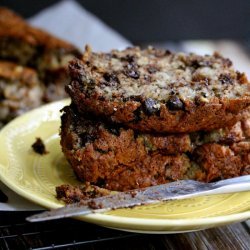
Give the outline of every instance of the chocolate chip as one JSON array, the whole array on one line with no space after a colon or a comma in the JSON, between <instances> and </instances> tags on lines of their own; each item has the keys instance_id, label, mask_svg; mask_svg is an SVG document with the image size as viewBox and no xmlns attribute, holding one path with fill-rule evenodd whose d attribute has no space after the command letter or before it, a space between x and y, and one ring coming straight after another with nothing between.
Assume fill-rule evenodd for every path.
<instances>
[{"instance_id":1,"label":"chocolate chip","mask_svg":"<svg viewBox=\"0 0 250 250\"><path fill-rule=\"evenodd\" d=\"M190 66L194 68L195 69L197 69L201 67L210 67L212 66L212 62L207 60L199 59L201 58L197 58L190 61Z\"/></svg>"},{"instance_id":2,"label":"chocolate chip","mask_svg":"<svg viewBox=\"0 0 250 250\"><path fill-rule=\"evenodd\" d=\"M48 152L46 149L45 145L42 140L41 138L36 138L36 140L32 145L32 147L34 151L35 152L42 155L47 154Z\"/></svg>"},{"instance_id":3,"label":"chocolate chip","mask_svg":"<svg viewBox=\"0 0 250 250\"><path fill-rule=\"evenodd\" d=\"M167 102L167 105L168 109L174 111L179 110L183 110L184 108L184 103L176 96L172 96L172 98L171 96Z\"/></svg>"},{"instance_id":4,"label":"chocolate chip","mask_svg":"<svg viewBox=\"0 0 250 250\"><path fill-rule=\"evenodd\" d=\"M125 75L129 76L130 77L135 79L139 79L140 75L140 74L137 69L137 68L133 63L132 65L131 63L127 65L125 71L124 70Z\"/></svg>"},{"instance_id":5,"label":"chocolate chip","mask_svg":"<svg viewBox=\"0 0 250 250\"><path fill-rule=\"evenodd\" d=\"M232 84L233 82L233 80L229 74L221 74L219 77L220 82L223 84Z\"/></svg>"},{"instance_id":6,"label":"chocolate chip","mask_svg":"<svg viewBox=\"0 0 250 250\"><path fill-rule=\"evenodd\" d=\"M200 66L200 64L198 60L196 59L191 61L191 65L190 66L196 69L198 69Z\"/></svg>"},{"instance_id":7,"label":"chocolate chip","mask_svg":"<svg viewBox=\"0 0 250 250\"><path fill-rule=\"evenodd\" d=\"M119 83L119 80L116 74L112 73L111 74L106 72L106 74L105 72L103 76L104 78L107 82L115 82Z\"/></svg>"},{"instance_id":8,"label":"chocolate chip","mask_svg":"<svg viewBox=\"0 0 250 250\"><path fill-rule=\"evenodd\" d=\"M160 109L160 104L158 102L151 98L148 98L144 101L143 106L144 110L146 114L151 115L158 113Z\"/></svg>"},{"instance_id":9,"label":"chocolate chip","mask_svg":"<svg viewBox=\"0 0 250 250\"><path fill-rule=\"evenodd\" d=\"M120 82L116 74L112 73L111 74L106 72L106 73L103 74L103 77L105 81L101 81L100 84L100 86L104 87L105 86L113 86L111 87L117 86L118 82L119 84Z\"/></svg>"},{"instance_id":10,"label":"chocolate chip","mask_svg":"<svg viewBox=\"0 0 250 250\"><path fill-rule=\"evenodd\" d=\"M167 55L167 56L172 54L173 53L169 50L165 50L165 55Z\"/></svg>"},{"instance_id":11,"label":"chocolate chip","mask_svg":"<svg viewBox=\"0 0 250 250\"><path fill-rule=\"evenodd\" d=\"M101 187L105 187L106 182L105 179L99 177L96 183L95 184L96 186Z\"/></svg>"},{"instance_id":12,"label":"chocolate chip","mask_svg":"<svg viewBox=\"0 0 250 250\"><path fill-rule=\"evenodd\" d=\"M5 98L4 89L0 88L0 101L4 100Z\"/></svg>"},{"instance_id":13,"label":"chocolate chip","mask_svg":"<svg viewBox=\"0 0 250 250\"><path fill-rule=\"evenodd\" d=\"M78 136L81 138L81 142L82 146L86 145L86 143L92 142L96 139L94 135L90 134L89 135L86 131L85 133L82 133Z\"/></svg>"},{"instance_id":14,"label":"chocolate chip","mask_svg":"<svg viewBox=\"0 0 250 250\"><path fill-rule=\"evenodd\" d=\"M176 95L176 91L172 89L170 92L170 95Z\"/></svg>"},{"instance_id":15,"label":"chocolate chip","mask_svg":"<svg viewBox=\"0 0 250 250\"><path fill-rule=\"evenodd\" d=\"M125 102L130 101L134 101L141 102L141 96L138 96L132 95L128 97L123 97L123 101Z\"/></svg>"},{"instance_id":16,"label":"chocolate chip","mask_svg":"<svg viewBox=\"0 0 250 250\"><path fill-rule=\"evenodd\" d=\"M232 144L236 142L236 140L235 136L231 135L229 135L229 136L220 140L220 144L221 143L229 145Z\"/></svg>"},{"instance_id":17,"label":"chocolate chip","mask_svg":"<svg viewBox=\"0 0 250 250\"><path fill-rule=\"evenodd\" d=\"M134 120L132 121L137 122L142 120L141 115L143 113L142 108L141 106L139 107L134 111L133 112L134 116Z\"/></svg>"},{"instance_id":18,"label":"chocolate chip","mask_svg":"<svg viewBox=\"0 0 250 250\"><path fill-rule=\"evenodd\" d=\"M120 128L118 127L114 127L106 126L106 129L112 134L118 136L120 135Z\"/></svg>"},{"instance_id":19,"label":"chocolate chip","mask_svg":"<svg viewBox=\"0 0 250 250\"><path fill-rule=\"evenodd\" d=\"M127 55L125 58L126 61L130 63L134 63L135 61L135 56L131 55Z\"/></svg>"},{"instance_id":20,"label":"chocolate chip","mask_svg":"<svg viewBox=\"0 0 250 250\"><path fill-rule=\"evenodd\" d=\"M104 150L99 148L95 148L96 151L102 154L105 154L109 152L109 150Z\"/></svg>"}]
</instances>

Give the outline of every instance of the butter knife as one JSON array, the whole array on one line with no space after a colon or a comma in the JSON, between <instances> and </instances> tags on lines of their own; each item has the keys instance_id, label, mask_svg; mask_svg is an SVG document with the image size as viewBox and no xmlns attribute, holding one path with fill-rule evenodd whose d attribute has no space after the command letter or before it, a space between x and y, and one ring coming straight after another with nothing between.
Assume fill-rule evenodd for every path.
<instances>
[{"instance_id":1,"label":"butter knife","mask_svg":"<svg viewBox=\"0 0 250 250\"><path fill-rule=\"evenodd\" d=\"M245 175L247 176L238 177L211 183L206 183L190 180L185 180L139 189L114 194L97 198L85 200L78 203L67 205L61 208L43 212L26 218L28 221L33 222L43 221L90 214L95 213L101 213L120 208L127 208L142 205L162 202L168 200L173 200L191 198L206 195L240 192L245 191L250 191L250 175Z\"/></svg>"}]
</instances>

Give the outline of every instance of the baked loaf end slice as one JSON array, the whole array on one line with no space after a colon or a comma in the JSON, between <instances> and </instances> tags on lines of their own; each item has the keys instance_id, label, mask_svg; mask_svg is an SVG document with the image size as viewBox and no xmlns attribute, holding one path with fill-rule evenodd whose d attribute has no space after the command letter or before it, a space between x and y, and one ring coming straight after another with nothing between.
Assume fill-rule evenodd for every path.
<instances>
[{"instance_id":1,"label":"baked loaf end slice","mask_svg":"<svg viewBox=\"0 0 250 250\"><path fill-rule=\"evenodd\" d=\"M87 118L79 114L74 104L63 109L61 132L61 142L62 150L78 178L83 181L112 190L126 190L154 185L182 179L194 179L202 181L212 181L219 178L227 178L241 175L248 164L242 157L247 157L248 153L246 145L242 151L242 154L234 148L246 143L249 139L249 114L245 116L233 126L215 131L205 133L201 132L193 134L176 134L166 135L139 133L131 129L111 124L104 123L97 119ZM218 151L216 156L214 151ZM226 170L230 168L230 172Z\"/></svg>"},{"instance_id":2,"label":"baked loaf end slice","mask_svg":"<svg viewBox=\"0 0 250 250\"><path fill-rule=\"evenodd\" d=\"M143 50L137 47L120 51L114 50L109 53L94 53L87 47L82 60L71 61L69 67L71 82L66 89L80 112L89 112L116 123L120 123L134 129L145 132L169 132L173 133L190 132L201 130L211 130L233 124L238 120L236 115L250 105L250 85L244 73L239 73L232 68L232 62L216 53L211 56L199 56L194 54L172 53L168 51L151 48Z\"/></svg>"},{"instance_id":3,"label":"baked loaf end slice","mask_svg":"<svg viewBox=\"0 0 250 250\"><path fill-rule=\"evenodd\" d=\"M51 70L66 66L69 60L73 59L76 56L80 56L80 52L72 45L56 37L41 29L35 28L26 23L25 20L10 10L5 8L0 8L0 58L13 61L19 64L35 68L39 73L39 75L44 75L47 69Z\"/></svg>"},{"instance_id":4,"label":"baked loaf end slice","mask_svg":"<svg viewBox=\"0 0 250 250\"><path fill-rule=\"evenodd\" d=\"M40 83L38 79L37 73L32 69L28 68L9 62L4 61L0 61L0 127L2 126L17 116L33 108L40 106L42 103L43 88Z\"/></svg>"},{"instance_id":5,"label":"baked loaf end slice","mask_svg":"<svg viewBox=\"0 0 250 250\"><path fill-rule=\"evenodd\" d=\"M187 135L174 138L170 136L162 139L166 144L156 141L151 143L145 135L138 135L131 129L126 129L113 126L108 126L101 121L88 119L79 114L74 107L66 107L62 116L61 137L61 144L63 153L79 179L107 189L120 191L155 185L185 178L191 165L187 156L180 152L191 150L191 144ZM166 152L170 152L175 148L175 144L172 140L179 144L181 149L174 155L167 155ZM202 176L202 171L198 168L193 175L197 177Z\"/></svg>"}]
</instances>

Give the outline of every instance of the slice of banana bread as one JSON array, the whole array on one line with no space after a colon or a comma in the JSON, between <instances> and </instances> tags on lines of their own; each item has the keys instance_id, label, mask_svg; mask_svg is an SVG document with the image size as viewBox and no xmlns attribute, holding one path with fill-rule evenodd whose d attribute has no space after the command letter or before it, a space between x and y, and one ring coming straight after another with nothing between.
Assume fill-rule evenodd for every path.
<instances>
[{"instance_id":1,"label":"slice of banana bread","mask_svg":"<svg viewBox=\"0 0 250 250\"><path fill-rule=\"evenodd\" d=\"M233 124L237 121L237 113L250 105L250 85L245 75L234 70L231 61L215 53L213 56L199 56L194 54L172 53L168 51L151 48L143 50L136 47L120 51L114 50L109 53L92 53L88 46L82 59L71 61L69 67L71 78L71 82L66 89L79 110L84 113L89 112L112 122L119 123L134 129L145 132L169 132L174 133L204 130L211 130Z\"/></svg>"},{"instance_id":2,"label":"slice of banana bread","mask_svg":"<svg viewBox=\"0 0 250 250\"><path fill-rule=\"evenodd\" d=\"M229 128L222 130L207 132L203 132L192 134L182 134L160 135L134 132L136 131L128 128L124 128L117 125L104 123L97 119L86 118L78 112L75 106L72 105L63 109L61 132L61 142L62 150L77 176L80 180L89 182L95 185L112 190L126 190L155 185L182 179L194 179L202 181L212 181L219 178L226 178L240 175L243 171L243 161L239 153L235 153L235 158L228 159L228 154L212 158L211 154L205 150L211 145L218 145L218 152L225 148L229 148L234 145L238 145L249 138L248 134L249 126L243 127L249 117L245 117L242 121ZM217 175L209 174L213 169L217 169ZM212 159L213 164L209 169L209 159ZM225 170L219 171L224 165ZM248 152L245 150L244 158ZM227 172L227 168L232 170Z\"/></svg>"},{"instance_id":3,"label":"slice of banana bread","mask_svg":"<svg viewBox=\"0 0 250 250\"><path fill-rule=\"evenodd\" d=\"M38 79L36 72L32 69L28 68L8 62L4 61L0 61L0 127L2 126L12 119L21 114L31 109L39 106L42 104L43 88Z\"/></svg>"},{"instance_id":4,"label":"slice of banana bread","mask_svg":"<svg viewBox=\"0 0 250 250\"><path fill-rule=\"evenodd\" d=\"M0 7L0 59L8 60L21 65L31 67L37 71L39 79L44 85L44 92L43 101L45 103L61 99L66 98L65 87L70 81L67 70L68 62L75 57L81 57L81 53L72 45L50 34L43 30L32 27L19 16L10 10Z\"/></svg>"},{"instance_id":5,"label":"slice of banana bread","mask_svg":"<svg viewBox=\"0 0 250 250\"><path fill-rule=\"evenodd\" d=\"M46 70L50 70L65 67L70 59L72 59L76 56L80 56L80 52L72 45L54 36L43 30L31 26L22 18L10 10L5 8L0 8L0 58L13 61L19 64L35 68L42 77L46 74Z\"/></svg>"}]
</instances>

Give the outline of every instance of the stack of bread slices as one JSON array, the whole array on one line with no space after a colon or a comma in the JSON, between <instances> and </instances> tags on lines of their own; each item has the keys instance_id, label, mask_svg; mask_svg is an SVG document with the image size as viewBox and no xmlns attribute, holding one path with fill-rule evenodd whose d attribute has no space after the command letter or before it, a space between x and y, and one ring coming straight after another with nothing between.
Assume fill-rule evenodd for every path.
<instances>
[{"instance_id":1,"label":"stack of bread slices","mask_svg":"<svg viewBox=\"0 0 250 250\"><path fill-rule=\"evenodd\" d=\"M66 90L72 100L72 104L63 109L61 132L61 143L63 152L80 180L111 190L123 191L155 185L185 179L191 179L208 182L244 175L250 173L250 115L248 107L250 106L250 85L245 74L234 70L231 61L218 54L200 56L195 54L173 53L167 50L161 50L150 47L146 49L141 49L137 47L129 48L122 51L114 50L109 53L95 53L87 46L82 59L76 59L70 62L69 69L71 81Z\"/></svg>"}]
</instances>

